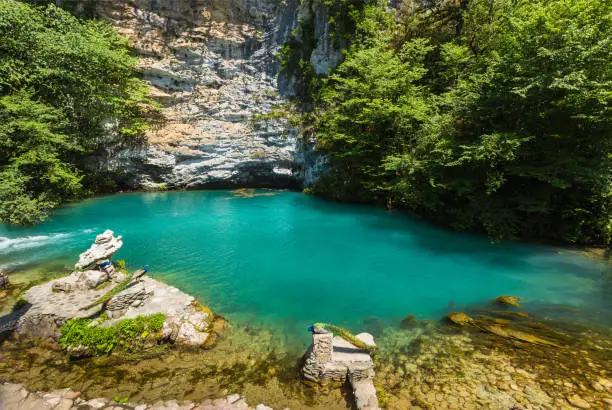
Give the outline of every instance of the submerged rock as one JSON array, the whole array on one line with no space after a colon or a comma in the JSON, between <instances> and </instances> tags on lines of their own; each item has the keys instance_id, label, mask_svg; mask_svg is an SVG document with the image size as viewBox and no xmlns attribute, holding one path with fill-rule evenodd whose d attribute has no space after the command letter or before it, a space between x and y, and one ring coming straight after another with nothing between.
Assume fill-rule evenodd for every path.
<instances>
[{"instance_id":1,"label":"submerged rock","mask_svg":"<svg viewBox=\"0 0 612 410\"><path fill-rule=\"evenodd\" d=\"M572 396L567 398L568 402L572 405L581 409L589 409L592 407L591 406L588 402L578 395L574 395Z\"/></svg>"},{"instance_id":2,"label":"submerged rock","mask_svg":"<svg viewBox=\"0 0 612 410\"><path fill-rule=\"evenodd\" d=\"M447 315L447 319L451 321L453 323L457 324L461 326L467 325L473 323L473 319L468 315L462 312L454 312Z\"/></svg>"},{"instance_id":3,"label":"submerged rock","mask_svg":"<svg viewBox=\"0 0 612 410\"><path fill-rule=\"evenodd\" d=\"M0 271L0 290L4 289L8 287L10 283L8 276L1 268Z\"/></svg>"},{"instance_id":4,"label":"submerged rock","mask_svg":"<svg viewBox=\"0 0 612 410\"><path fill-rule=\"evenodd\" d=\"M408 314L402 319L400 323L400 327L404 329L408 329L412 328L417 325L417 320L413 314Z\"/></svg>"},{"instance_id":5,"label":"submerged rock","mask_svg":"<svg viewBox=\"0 0 612 410\"><path fill-rule=\"evenodd\" d=\"M512 296L500 296L496 298L496 302L500 304L512 306L521 308L520 307L522 306L518 303L521 299L520 297Z\"/></svg>"}]
</instances>

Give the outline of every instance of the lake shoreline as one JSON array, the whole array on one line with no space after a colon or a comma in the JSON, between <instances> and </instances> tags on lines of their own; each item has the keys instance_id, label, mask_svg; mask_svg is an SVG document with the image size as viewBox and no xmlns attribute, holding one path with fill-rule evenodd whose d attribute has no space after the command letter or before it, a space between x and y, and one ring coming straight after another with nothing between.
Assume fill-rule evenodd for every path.
<instances>
[{"instance_id":1,"label":"lake shoreline","mask_svg":"<svg viewBox=\"0 0 612 410\"><path fill-rule=\"evenodd\" d=\"M381 350L375 360L377 375L375 379L384 409L433 408L437 409L470 408L477 406L503 410L515 406L557 408L572 406L576 408L610 408L612 388L609 371L611 362L596 352L612 348L612 335L573 325L566 330L555 324L515 315L523 309L493 307L488 311L477 310L469 314L484 318L497 315L501 323L508 318L532 332L536 329L547 329L543 337L558 337L570 344L561 351L551 347L537 347L487 334L476 328L464 328L429 320L407 320L398 328L385 329L377 338ZM231 399L244 408L248 403L261 401L280 409L291 404L291 409L322 408L333 409L341 405L348 392L323 390L327 401L321 404L321 393L303 384L293 369L299 362L299 356L278 351L276 337L265 332L236 328L244 336L237 338L231 334L221 337L219 350L174 349L142 356L126 357L114 354L105 358L70 361L55 345L6 341L0 350L0 380L10 384L0 385L0 398L3 390L6 402L17 400L22 404L56 402L77 407L83 404L105 403L111 406L128 400L141 406L126 404L128 409L136 408L153 410L180 404L189 409L198 407L203 409L232 408ZM234 371L224 376L230 384L205 381L215 379L226 371L206 363L223 363ZM238 352L253 369L238 375L245 368L227 359ZM258 332L266 352L256 351L248 352ZM172 382L174 393L161 395L152 388ZM280 383L271 401L264 400L270 387ZM178 374L195 372L186 387ZM163 370L163 376L154 376L156 369ZM196 387L202 382L208 387L204 389ZM606 344L594 348L593 342ZM212 392L202 396L199 390ZM33 373L44 380L32 378ZM195 367L190 363L205 363ZM261 405L258 410L269 409ZM233 384L232 379L242 380Z\"/></svg>"},{"instance_id":2,"label":"lake shoreline","mask_svg":"<svg viewBox=\"0 0 612 410\"><path fill-rule=\"evenodd\" d=\"M567 289L574 293L601 268L577 259L518 244L508 253L478 238L445 232L384 214L371 207L347 208L293 194L264 191L237 190L224 192L150 196L140 194L110 197L64 210L46 231L26 230L24 234L50 237L52 232L63 232L61 239L37 248L28 247L14 254L14 258L58 248L62 256L71 255L100 228L96 223L120 228L126 239L126 258L137 266L154 261L156 278L206 302L220 303L215 312L246 315L221 334L211 350L156 346L137 354L114 353L94 358L71 359L54 343L40 345L7 340L0 349L0 380L26 385L29 390L46 391L69 387L81 392L84 398L127 399L134 403L155 403L164 397L192 403L225 398L232 394L244 395L249 403L264 403L275 408L345 408L351 392L304 385L298 374L303 352L286 340L306 338L306 320L332 322L356 332L373 333L378 347L375 383L383 409L432 408L559 408L585 402L593 408L604 408L612 392L608 391L610 360L604 353L612 347L609 329L557 323L547 318L551 313L570 318L593 314L574 299L579 293L544 294L552 277L564 277L554 263L560 264L574 282ZM344 245L346 237L359 238L364 247L347 249L348 254L361 256L376 243L384 244L375 258L401 256L397 265L382 269L377 263L356 281L356 266L348 265L332 235L340 229L336 242ZM323 263L297 264L285 275L291 255L321 255L318 247L310 250L294 240L314 228L316 238L325 238L325 248L332 249L331 257L343 263L319 279L311 267L325 267ZM544 310L528 301L522 308L488 303L504 293L543 301ZM330 306L326 288L338 292L332 276L341 276L340 284L351 283L346 302ZM445 314L456 310L469 314L468 326L453 325L442 320ZM431 262L431 254L449 258L438 272L414 261ZM542 281L512 289L511 284L528 280L552 267ZM237 290L249 291L238 295L244 304L233 304L221 300ZM435 290L447 285L446 292L413 292L433 285L429 278L440 281ZM294 279L306 278L270 293L271 286ZM489 276L498 288L476 286ZM284 297L291 303L285 304L257 305L264 299L276 303ZM379 309L388 300L397 301L392 310ZM502 269L497 277L491 270L500 267L511 270L508 278ZM250 255L236 251L263 245ZM371 278L375 281L361 291L358 284ZM237 233L246 234L245 248L241 248ZM300 253L282 254L286 246L292 246ZM190 250L187 229L195 229ZM413 262L410 270L401 270L407 258ZM394 274L386 278L372 277L375 272ZM394 312L403 312L405 321L395 320ZM170 217L168 226L151 223ZM111 218L133 212L129 220ZM464 291L470 298L453 303ZM231 282L216 282L225 273ZM186 260L167 272L164 267ZM464 275L447 275L464 268ZM314 214L299 220L308 209ZM376 289L385 294L381 298L371 291ZM322 220L326 223L312 227L315 220ZM301 303L303 310L288 311ZM465 276L480 268L478 276ZM205 268L212 260L221 264ZM606 308L605 301L593 308Z\"/></svg>"}]
</instances>

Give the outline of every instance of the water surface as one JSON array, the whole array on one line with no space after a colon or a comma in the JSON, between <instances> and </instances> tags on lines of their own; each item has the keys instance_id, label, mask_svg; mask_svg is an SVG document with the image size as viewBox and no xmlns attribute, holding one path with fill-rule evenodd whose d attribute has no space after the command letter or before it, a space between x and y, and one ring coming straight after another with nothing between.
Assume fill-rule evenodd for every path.
<instances>
[{"instance_id":1,"label":"water surface","mask_svg":"<svg viewBox=\"0 0 612 410\"><path fill-rule=\"evenodd\" d=\"M394 325L409 312L421 318L439 319L445 312L485 303L502 294L522 296L531 307L568 306L604 323L610 323L609 279L605 279L607 266L569 252L561 252L549 247L513 243L494 246L483 236L460 233L438 228L399 213L392 213L373 207L332 203L293 192L257 191L266 195L249 198L233 195L231 191L178 192L121 194L89 200L58 210L48 222L34 227L19 228L0 225L0 266L16 272L43 264L54 268L72 265L100 231L111 229L124 237L124 246L115 258L128 260L131 269L149 264L152 275L202 299L215 310L236 323L266 327L285 332L301 343L308 342L307 325L316 321L331 322L359 330L367 327Z\"/></svg>"}]
</instances>

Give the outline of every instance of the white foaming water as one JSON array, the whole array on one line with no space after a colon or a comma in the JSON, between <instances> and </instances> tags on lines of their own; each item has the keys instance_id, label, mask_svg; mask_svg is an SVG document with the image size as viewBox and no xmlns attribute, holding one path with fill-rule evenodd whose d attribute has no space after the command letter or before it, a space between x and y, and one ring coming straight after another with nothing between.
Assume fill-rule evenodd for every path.
<instances>
[{"instance_id":1,"label":"white foaming water","mask_svg":"<svg viewBox=\"0 0 612 410\"><path fill-rule=\"evenodd\" d=\"M14 238L0 237L0 253L8 253L14 251L44 246L69 237L74 234L68 233L57 233L59 234L30 236Z\"/></svg>"}]
</instances>

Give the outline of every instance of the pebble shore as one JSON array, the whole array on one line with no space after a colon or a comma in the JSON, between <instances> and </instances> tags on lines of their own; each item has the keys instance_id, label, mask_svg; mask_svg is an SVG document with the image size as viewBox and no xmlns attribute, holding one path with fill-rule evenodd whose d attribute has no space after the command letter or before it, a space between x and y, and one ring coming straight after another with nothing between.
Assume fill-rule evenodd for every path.
<instances>
[{"instance_id":1,"label":"pebble shore","mask_svg":"<svg viewBox=\"0 0 612 410\"><path fill-rule=\"evenodd\" d=\"M198 403L188 402L180 403L175 400L162 401L152 404L144 404L122 403L120 399L115 401L99 398L85 400L81 398L81 393L68 389L56 390L49 392L30 392L22 384L0 383L0 409L5 410L124 410L231 410L238 409L247 410L251 409L258 410L273 410L262 404L250 408L243 396L236 394L213 400L206 400Z\"/></svg>"}]
</instances>

